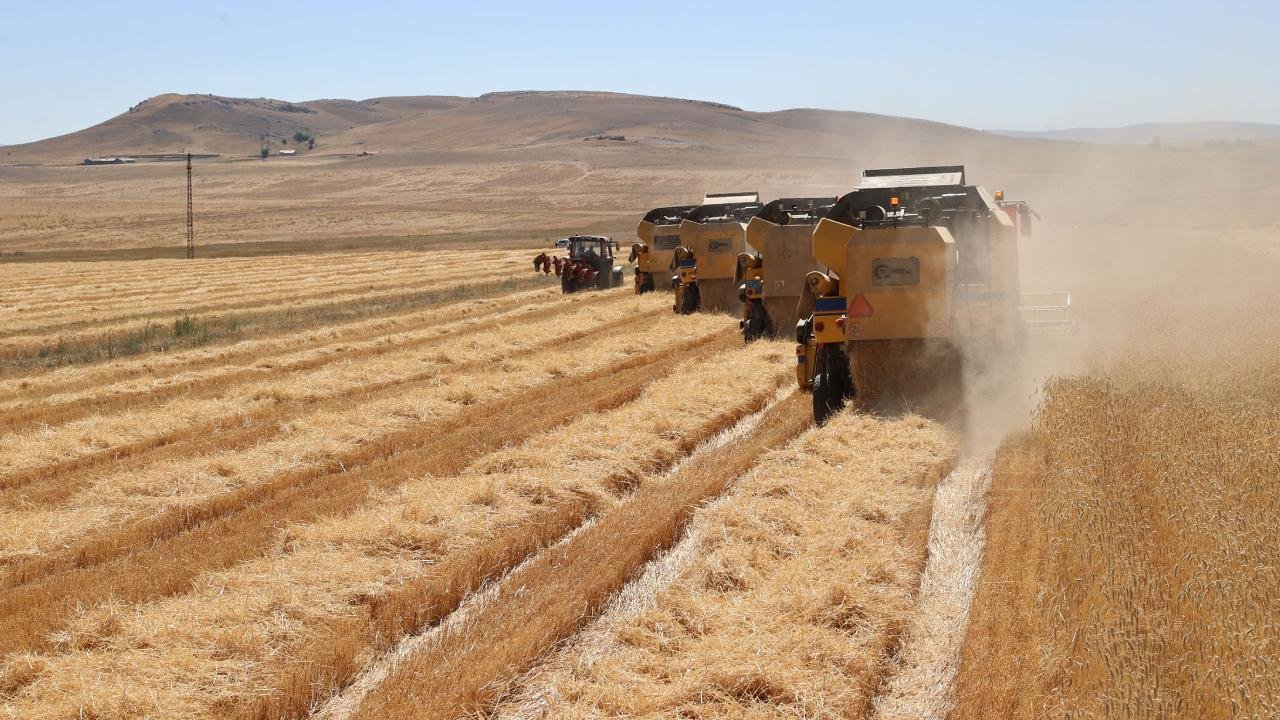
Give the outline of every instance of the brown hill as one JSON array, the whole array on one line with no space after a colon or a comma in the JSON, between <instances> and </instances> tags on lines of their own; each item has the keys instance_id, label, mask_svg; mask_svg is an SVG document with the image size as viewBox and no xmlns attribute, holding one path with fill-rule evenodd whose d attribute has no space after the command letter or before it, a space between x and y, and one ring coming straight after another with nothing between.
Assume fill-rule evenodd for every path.
<instances>
[{"instance_id":1,"label":"brown hill","mask_svg":"<svg viewBox=\"0 0 1280 720\"><path fill-rule=\"evenodd\" d=\"M320 100L297 103L271 99L250 99L203 95L164 94L143 101L122 114L87 129L36 142L7 147L7 162L61 163L77 161L90 156L171 153L185 149L192 152L247 156L256 153L263 142L276 146L299 131L318 136L334 136L355 127L418 116L465 102L459 98L430 97L412 98L381 98L356 102L348 100Z\"/></svg>"},{"instance_id":2,"label":"brown hill","mask_svg":"<svg viewBox=\"0 0 1280 720\"><path fill-rule=\"evenodd\" d=\"M300 131L315 136L323 152L343 152L367 148L388 152L529 150L586 142L625 142L640 146L783 155L856 156L859 144L1008 144L1009 140L959 126L871 114L807 109L762 113L710 102L598 92L500 92L473 98L441 97L389 97L358 101L331 99L302 102L172 94L153 97L100 124L70 134L7 148L5 163L66 164L91 156L191 152L246 156L255 155L264 141L274 147Z\"/></svg>"}]
</instances>

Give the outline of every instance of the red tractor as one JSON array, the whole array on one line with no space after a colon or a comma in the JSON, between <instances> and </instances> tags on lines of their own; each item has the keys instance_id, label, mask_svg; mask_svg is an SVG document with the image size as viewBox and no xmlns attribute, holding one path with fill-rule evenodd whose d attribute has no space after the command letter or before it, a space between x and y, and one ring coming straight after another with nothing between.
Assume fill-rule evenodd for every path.
<instances>
[{"instance_id":1,"label":"red tractor","mask_svg":"<svg viewBox=\"0 0 1280 720\"><path fill-rule=\"evenodd\" d=\"M549 274L553 271L560 278L563 292L570 293L593 288L606 289L622 285L622 266L614 264L614 252L619 245L609 237L582 235L557 240L557 247L568 247L569 253L567 257L552 256L545 252L539 254L533 261L534 269Z\"/></svg>"}]
</instances>

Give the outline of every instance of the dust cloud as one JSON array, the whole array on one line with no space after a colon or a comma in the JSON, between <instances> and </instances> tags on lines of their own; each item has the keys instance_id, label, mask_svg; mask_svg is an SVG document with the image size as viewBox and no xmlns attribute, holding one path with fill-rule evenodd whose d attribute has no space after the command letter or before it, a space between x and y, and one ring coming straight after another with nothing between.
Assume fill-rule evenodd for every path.
<instances>
[{"instance_id":1,"label":"dust cloud","mask_svg":"<svg viewBox=\"0 0 1280 720\"><path fill-rule=\"evenodd\" d=\"M1021 291L1070 291L1074 331L1030 333L1016 353L1000 355L969 353L965 365L966 436L973 452L989 452L1008 434L1028 427L1044 382L1052 375L1125 372L1144 380L1172 379L1198 383L1261 348L1260 337L1280 338L1280 202L1280 152L1268 147L1251 152L1165 152L1149 148L1095 148L1065 164L1054 164L1005 187L1009 198L1027 199L1043 218L1020 244ZM990 186L1002 173L995 167L970 174L970 181Z\"/></svg>"}]
</instances>

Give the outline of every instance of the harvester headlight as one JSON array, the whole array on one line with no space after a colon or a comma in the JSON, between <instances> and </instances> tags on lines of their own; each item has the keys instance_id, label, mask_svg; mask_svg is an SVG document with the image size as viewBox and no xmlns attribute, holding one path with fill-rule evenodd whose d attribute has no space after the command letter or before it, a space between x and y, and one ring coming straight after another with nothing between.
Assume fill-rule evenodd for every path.
<instances>
[{"instance_id":1,"label":"harvester headlight","mask_svg":"<svg viewBox=\"0 0 1280 720\"><path fill-rule=\"evenodd\" d=\"M891 207L896 208L900 205L900 198L896 196L892 196L890 199L890 203Z\"/></svg>"},{"instance_id":2,"label":"harvester headlight","mask_svg":"<svg viewBox=\"0 0 1280 720\"><path fill-rule=\"evenodd\" d=\"M995 200L998 203L1004 201L1004 194L1003 190L996 190L994 194Z\"/></svg>"}]
</instances>

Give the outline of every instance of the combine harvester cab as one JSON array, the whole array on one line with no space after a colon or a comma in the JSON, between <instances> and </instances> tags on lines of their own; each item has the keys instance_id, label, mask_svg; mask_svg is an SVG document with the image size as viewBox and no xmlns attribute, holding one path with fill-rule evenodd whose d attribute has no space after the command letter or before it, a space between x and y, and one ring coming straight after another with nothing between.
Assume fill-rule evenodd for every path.
<instances>
[{"instance_id":1,"label":"combine harvester cab","mask_svg":"<svg viewBox=\"0 0 1280 720\"><path fill-rule=\"evenodd\" d=\"M671 266L673 287L675 291L674 311L681 314L689 314L696 311L732 311L737 297L735 278L740 253L756 253L746 242L746 225L762 207L757 193L737 193L707 194L703 203L682 220L679 227L680 246L675 250Z\"/></svg>"},{"instance_id":2,"label":"combine harvester cab","mask_svg":"<svg viewBox=\"0 0 1280 720\"><path fill-rule=\"evenodd\" d=\"M688 205L656 208L648 212L637 226L636 233L639 241L632 245L629 261L635 264L634 279L636 295L653 291L659 286L655 279L669 275L674 251L680 245L679 224L698 206ZM662 288L667 289L666 283L662 283Z\"/></svg>"},{"instance_id":3,"label":"combine harvester cab","mask_svg":"<svg viewBox=\"0 0 1280 720\"><path fill-rule=\"evenodd\" d=\"M614 252L619 245L608 236L579 235L557 240L556 247L566 247L569 251L567 257L554 256L544 252L535 257L533 261L534 269L549 274L553 271L561 281L562 291L566 294L589 289L606 289L622 285L622 266L614 264Z\"/></svg>"},{"instance_id":4,"label":"combine harvester cab","mask_svg":"<svg viewBox=\"0 0 1280 720\"><path fill-rule=\"evenodd\" d=\"M963 165L865 171L859 187L841 198L813 230L813 254L828 270L809 273L800 311L809 310L811 315L797 325L798 378L802 387L812 388L815 419L820 423L854 396L864 408L895 401L916 407L956 408L961 397L961 357L995 359L1018 348L1028 327L1021 320L1018 268L1018 228L1029 228L1029 210L1024 203L1007 203L977 186L966 185ZM1044 316L1069 313L1069 297L1062 293L1038 294L1034 308Z\"/></svg>"},{"instance_id":5,"label":"combine harvester cab","mask_svg":"<svg viewBox=\"0 0 1280 720\"><path fill-rule=\"evenodd\" d=\"M777 336L780 331L794 327L798 319L798 306L808 272L818 270L819 266L812 253L812 233L817 222L831 209L836 197L817 198L783 198L766 204L760 212L750 219L746 229L746 243L757 252L739 254L736 282L743 307L742 327L745 341L749 342L763 336Z\"/></svg>"}]
</instances>

